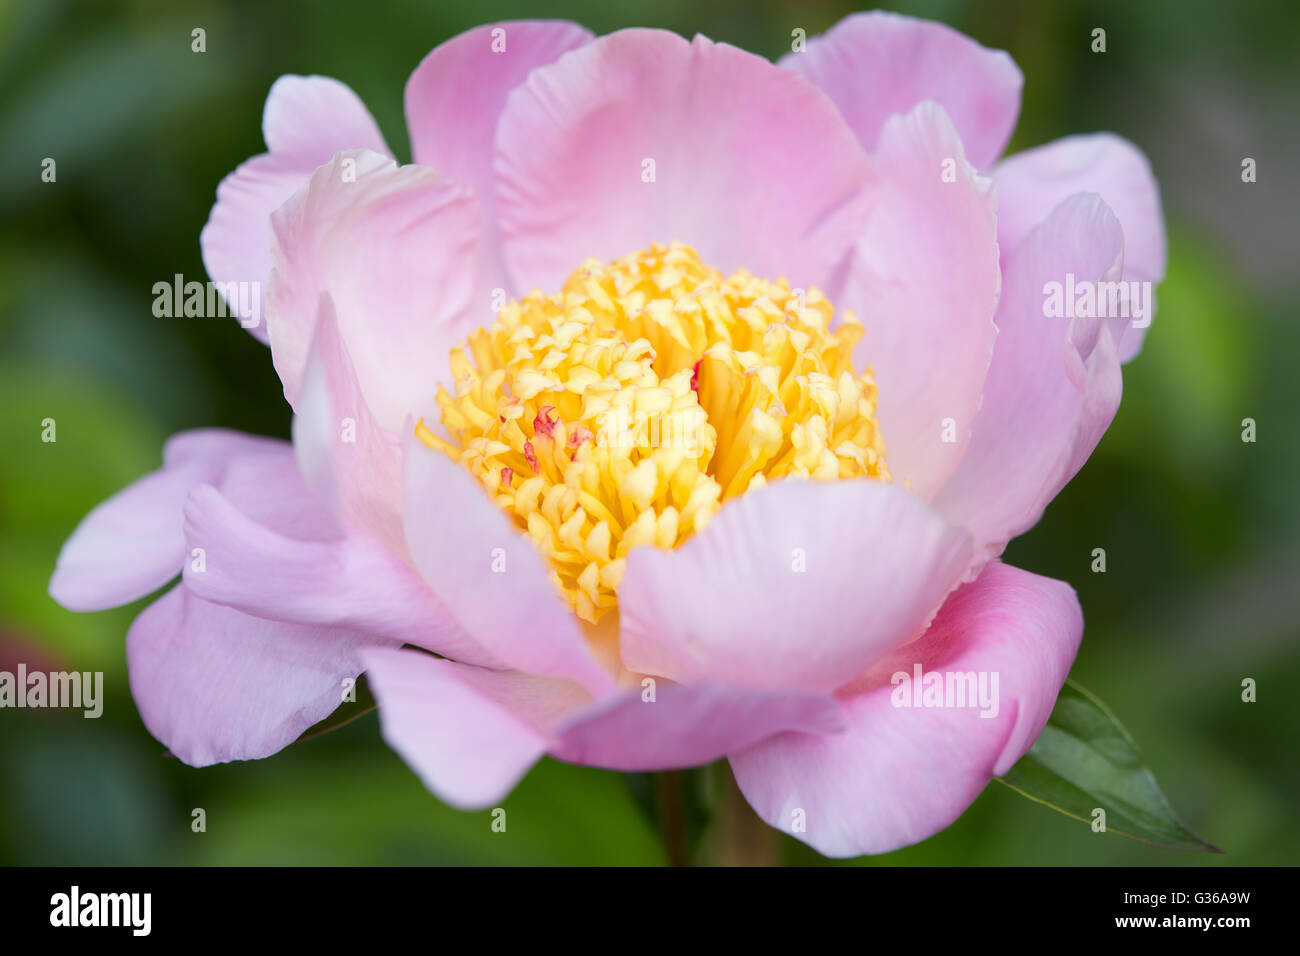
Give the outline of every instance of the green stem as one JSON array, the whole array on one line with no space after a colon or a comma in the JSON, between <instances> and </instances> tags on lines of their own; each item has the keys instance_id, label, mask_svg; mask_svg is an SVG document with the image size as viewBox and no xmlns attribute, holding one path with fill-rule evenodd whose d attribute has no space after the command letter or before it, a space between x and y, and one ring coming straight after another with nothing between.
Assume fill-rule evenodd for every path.
<instances>
[{"instance_id":1,"label":"green stem","mask_svg":"<svg viewBox=\"0 0 1300 956\"><path fill-rule=\"evenodd\" d=\"M779 833L760 819L749 805L736 783L728 761L723 760L709 768L711 788L714 794L714 827L707 844L709 863L721 866L779 866L780 846Z\"/></svg>"},{"instance_id":2,"label":"green stem","mask_svg":"<svg viewBox=\"0 0 1300 956\"><path fill-rule=\"evenodd\" d=\"M660 831L669 865L674 866L687 866L685 812L683 794L683 775L680 770L654 773L655 787L655 799L658 811Z\"/></svg>"}]
</instances>

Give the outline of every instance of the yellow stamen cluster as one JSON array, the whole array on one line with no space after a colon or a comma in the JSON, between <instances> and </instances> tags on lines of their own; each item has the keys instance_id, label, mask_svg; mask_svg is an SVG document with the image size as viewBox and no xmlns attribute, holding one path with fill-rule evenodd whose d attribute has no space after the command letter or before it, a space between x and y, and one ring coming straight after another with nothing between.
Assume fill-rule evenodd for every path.
<instances>
[{"instance_id":1,"label":"yellow stamen cluster","mask_svg":"<svg viewBox=\"0 0 1300 956\"><path fill-rule=\"evenodd\" d=\"M554 582L583 620L593 623L615 606L628 551L641 544L671 549L706 525L723 502L776 478L830 479L868 476L888 481L884 444L875 419L876 387L869 372L855 376L850 356L864 329L851 312L831 331L832 306L817 289L797 295L784 280L769 282L741 270L728 278L701 262L692 247L677 243L652 247L605 265L592 259L571 275L558 295L533 294L506 305L490 328L478 330L450 356L454 395L438 386L444 436L419 423L417 437L465 465L550 560Z\"/></svg>"}]
</instances>

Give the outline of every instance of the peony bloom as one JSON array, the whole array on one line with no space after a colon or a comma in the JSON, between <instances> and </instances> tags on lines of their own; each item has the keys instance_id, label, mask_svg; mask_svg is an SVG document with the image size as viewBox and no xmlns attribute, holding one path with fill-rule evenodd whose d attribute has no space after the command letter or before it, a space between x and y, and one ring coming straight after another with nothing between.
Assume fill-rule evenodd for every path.
<instances>
[{"instance_id":1,"label":"peony bloom","mask_svg":"<svg viewBox=\"0 0 1300 956\"><path fill-rule=\"evenodd\" d=\"M999 161L1017 117L1023 77L1011 59L938 24L885 14L853 15L775 64L726 44L638 28L598 38L568 22L522 22L480 27L440 45L417 67L404 92L414 163L400 166L356 94L332 78L284 76L271 89L262 122L268 148L222 181L201 245L213 281L259 283L266 294L257 326L295 414L292 443L216 430L185 432L167 443L163 466L92 511L63 547L50 593L75 611L121 605L183 578L137 618L127 638L132 691L148 730L192 766L272 755L338 706L341 685L364 670L379 702L383 735L438 797L461 808L494 806L541 756L619 770L661 770L726 759L758 815L830 856L879 853L918 841L945 827L1029 748L1046 722L1082 638L1082 614L1071 587L1000 563L1006 541L1030 528L1095 447L1120 403L1121 363L1139 352L1145 321L1044 308L1047 283L1159 282L1166 250L1157 188L1142 153L1111 134L1076 136ZM990 677L996 706L947 705L898 691L917 673Z\"/></svg>"}]
</instances>

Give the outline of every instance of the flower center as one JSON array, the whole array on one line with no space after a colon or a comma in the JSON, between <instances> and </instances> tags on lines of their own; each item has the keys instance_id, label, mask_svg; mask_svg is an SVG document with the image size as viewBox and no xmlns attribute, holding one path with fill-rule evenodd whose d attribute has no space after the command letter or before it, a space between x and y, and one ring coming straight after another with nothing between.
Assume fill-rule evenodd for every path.
<instances>
[{"instance_id":1,"label":"flower center","mask_svg":"<svg viewBox=\"0 0 1300 956\"><path fill-rule=\"evenodd\" d=\"M773 283L740 270L728 278L700 261L692 247L677 243L632 254L606 265L591 259L569 277L559 295L534 294L506 305L490 327L476 331L450 355L454 394L439 386L437 397L446 438L418 422L417 437L463 464L548 557L554 582L582 620L593 622L615 607L627 553L639 544L671 549L705 526L724 501L778 478L890 478L876 415L876 387L869 371L855 375L850 356L864 329L851 312L831 331L833 307L817 289L792 291L784 278Z\"/></svg>"}]
</instances>

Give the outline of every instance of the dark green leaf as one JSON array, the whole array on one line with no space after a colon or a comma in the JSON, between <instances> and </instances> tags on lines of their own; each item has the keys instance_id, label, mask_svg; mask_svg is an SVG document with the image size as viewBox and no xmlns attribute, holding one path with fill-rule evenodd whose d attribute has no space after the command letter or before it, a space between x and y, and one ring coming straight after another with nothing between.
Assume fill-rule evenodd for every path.
<instances>
[{"instance_id":1,"label":"dark green leaf","mask_svg":"<svg viewBox=\"0 0 1300 956\"><path fill-rule=\"evenodd\" d=\"M1103 702L1075 682L1067 680L1046 727L1032 748L1000 781L1026 797L1090 824L1096 807L1105 810L1106 831L1162 847L1223 852L1192 834L1176 817L1143 759L1132 737Z\"/></svg>"}]
</instances>

